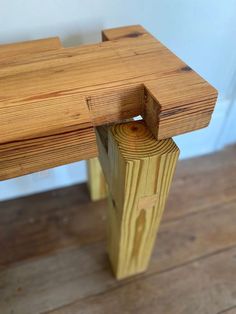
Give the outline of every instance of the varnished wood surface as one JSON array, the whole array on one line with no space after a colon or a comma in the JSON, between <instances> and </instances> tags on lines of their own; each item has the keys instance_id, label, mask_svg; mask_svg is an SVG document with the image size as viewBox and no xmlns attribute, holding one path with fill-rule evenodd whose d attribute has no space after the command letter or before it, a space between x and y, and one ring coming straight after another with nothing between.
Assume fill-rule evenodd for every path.
<instances>
[{"instance_id":1,"label":"varnished wood surface","mask_svg":"<svg viewBox=\"0 0 236 314\"><path fill-rule=\"evenodd\" d=\"M143 272L147 269L150 258L164 209L167 197L172 180L179 154L179 150L172 139L161 140L157 141L148 128L144 121L131 121L107 127L107 135L97 129L99 156L104 174L108 183L108 189L109 207L107 212L108 248L109 257L112 265L112 268L117 279L123 279L136 274Z\"/></svg>"},{"instance_id":2,"label":"varnished wood surface","mask_svg":"<svg viewBox=\"0 0 236 314\"><path fill-rule=\"evenodd\" d=\"M95 135L92 125L88 121L88 126L80 127L76 130L47 136L41 136L31 139L27 139L5 143L0 145L0 180L3 180L15 177L61 165L96 156L97 154ZM44 40L38 40L6 45L0 45L0 69L13 66L21 58L31 57L36 54L41 52L58 50L62 48L59 38L49 38ZM9 123L9 128L12 128L14 124L13 118ZM90 121L89 114L84 120ZM70 110L70 104L67 104L67 110ZM16 112L15 119L20 119ZM32 119L29 114L28 119ZM47 119L45 118L45 124Z\"/></svg>"},{"instance_id":3,"label":"varnished wood surface","mask_svg":"<svg viewBox=\"0 0 236 314\"><path fill-rule=\"evenodd\" d=\"M105 201L91 203L85 184L0 203L0 313L9 314L37 314L48 313L53 314L102 313L198 314L234 314L236 310L236 230L235 226L236 216L236 147L231 147L224 151L216 154L184 161L178 164L176 173L148 273L118 283L111 274L105 248L105 209L107 205Z\"/></svg>"},{"instance_id":4,"label":"varnished wood surface","mask_svg":"<svg viewBox=\"0 0 236 314\"><path fill-rule=\"evenodd\" d=\"M62 47L61 46L60 38L56 37L52 37L50 38L42 39L29 41L21 42L10 44L4 44L0 45L0 67L7 66L11 66L17 59L19 63L19 58L24 57L24 59L28 56L29 59L33 53L39 53L48 51L57 50Z\"/></svg>"},{"instance_id":5,"label":"varnished wood surface","mask_svg":"<svg viewBox=\"0 0 236 314\"><path fill-rule=\"evenodd\" d=\"M207 126L209 124L210 118L215 101L213 90L207 95L210 96L205 98L204 86L199 82L199 86L192 73L193 70L187 65L183 65L177 72L173 73L171 69L167 76L163 71L161 79L157 81L154 79L145 82L144 95L143 112L140 113L147 122L148 126L156 138L161 139L173 137L174 135L189 132L191 127L194 130ZM153 39L152 35L139 25L133 25L133 26L104 30L102 33L102 37L104 41L112 40L117 41L141 37L145 35ZM161 61L161 57L158 51L157 53ZM195 100L192 99L196 96ZM193 86L190 81L194 84Z\"/></svg>"},{"instance_id":6,"label":"varnished wood surface","mask_svg":"<svg viewBox=\"0 0 236 314\"><path fill-rule=\"evenodd\" d=\"M0 180L4 180L58 166L93 157L97 155L97 150L95 133L93 127L89 127L82 130L69 131L65 133L24 140L7 143L0 145Z\"/></svg>"},{"instance_id":7,"label":"varnished wood surface","mask_svg":"<svg viewBox=\"0 0 236 314\"><path fill-rule=\"evenodd\" d=\"M37 138L43 136L56 135L75 130L80 130L95 125L101 125L111 122L115 122L141 114L151 126L154 135L160 139L197 129L206 126L209 122L216 101L217 93L215 89L140 26L104 31L106 39L113 38L113 31L116 39L92 45L87 45L75 48L58 49L23 55L19 58L13 57L10 63L3 60L0 69L0 143L5 143ZM142 31L134 32L134 28ZM117 38L117 32L122 33Z\"/></svg>"},{"instance_id":8,"label":"varnished wood surface","mask_svg":"<svg viewBox=\"0 0 236 314\"><path fill-rule=\"evenodd\" d=\"M2 135L0 143L34 137L44 134L53 134L78 127L82 127L85 122L84 118L89 108L94 124L98 125L131 117L143 113L144 99L144 87L146 87L147 96L154 99L160 112L159 120L166 125L160 130L164 133L159 138L169 137L175 118L189 116L189 131L196 128L192 120L194 116L200 125L203 118L202 128L205 124L208 117L208 123L216 100L217 91L205 81L157 40L140 27L142 31L138 36L125 38L96 44L39 53L13 60L10 66L2 65L0 69L0 99L1 119L0 130ZM15 115L14 123L10 129L7 124L13 119L13 110ZM173 129L173 135L183 133L181 129ZM168 128L168 134L165 134L164 128ZM65 106L70 104L69 109Z\"/></svg>"}]
</instances>

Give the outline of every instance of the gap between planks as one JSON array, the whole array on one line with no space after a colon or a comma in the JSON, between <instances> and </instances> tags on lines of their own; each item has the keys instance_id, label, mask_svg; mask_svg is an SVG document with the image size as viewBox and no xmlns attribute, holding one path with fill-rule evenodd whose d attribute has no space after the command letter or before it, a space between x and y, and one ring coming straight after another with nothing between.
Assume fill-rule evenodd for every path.
<instances>
[{"instance_id":1,"label":"gap between planks","mask_svg":"<svg viewBox=\"0 0 236 314\"><path fill-rule=\"evenodd\" d=\"M53 255L51 255L14 264L1 272L1 278L5 278L10 285L7 298L15 305L22 306L27 305L23 314L44 312L48 310L49 304L54 309L69 303L75 302L78 298L78 294L82 297L87 298L93 294L98 294L101 289L110 290L117 285L109 272L108 264L105 257L104 242L102 242L101 233L105 224L101 222L104 202L97 202L96 208L91 206L83 195L79 196L81 202L90 206L77 208L78 197L76 193L77 187L73 187L73 194L69 197L65 189L61 190L61 200L58 191L45 193L27 198L0 203L1 208L5 207L4 212L11 214L19 208L19 214L24 208L22 201L30 199L25 216L32 217L32 203L35 207L36 196L41 202L36 212L43 210L42 205L46 200L41 198L45 194L57 200L57 208L53 204L53 199L49 204L51 208L50 226L56 230L51 241L64 242L64 234L73 239L66 243L70 248L60 251L59 245ZM175 188L182 189L182 183L185 181L186 194L191 186L191 181L186 181L186 176L193 180L198 188L205 180L207 184L198 194L195 190L191 204L184 203L184 199L180 199L176 202L176 193L170 193L170 200L173 205L177 203L181 206L181 218L173 207L166 208L166 213L159 234L157 247L152 258L150 273L158 271L163 272L184 263L191 257L195 260L204 255L208 261L207 255L219 252L236 244L234 219L235 211L235 190L228 189L234 182L230 178L236 169L236 164L232 157L236 154L234 149L212 155L181 162L177 172ZM64 210L68 205L70 199L73 216L67 224L63 224L63 216L58 215L55 209ZM47 223L45 211L40 214L43 219L34 222L44 230ZM218 178L225 176L225 187L223 181L215 181L213 186L210 178L213 173L218 173ZM188 214L199 197L203 200L194 210L200 212L192 216ZM39 235L40 242L35 241L35 245L43 244L47 237ZM199 169L207 176L199 181L200 176L195 173ZM212 202L214 196L214 204L207 210L203 202ZM26 247L32 246L32 239L38 239L32 236ZM60 290L62 294L60 300L55 300L55 295L60 295ZM167 222L171 217L176 217L177 221ZM12 295L20 286L23 290ZM5 206L13 203L11 211ZM18 243L22 251L25 243ZM19 220L21 216L14 217L23 228ZM38 284L32 287L32 278ZM83 228L83 221L87 221L87 227ZM225 205L226 197L231 200ZM140 284L142 279L135 278ZM224 196L218 194L221 189ZM89 245L86 239L94 243ZM78 242L81 237L86 240ZM98 233L93 233L96 227ZM229 191L224 198L225 191ZM30 303L33 308L37 310L28 307ZM2 220L5 215L0 215ZM3 223L6 227L7 220ZM91 220L87 220L88 214ZM0 293L3 299L4 294ZM87 286L87 291L83 290Z\"/></svg>"},{"instance_id":2,"label":"gap between planks","mask_svg":"<svg viewBox=\"0 0 236 314\"><path fill-rule=\"evenodd\" d=\"M24 296L30 293L33 301L39 298L48 299L53 302L55 293L63 293L66 298L65 303L74 302L80 293L81 298L90 298L92 294L98 295L117 286L117 282L111 276L108 265L104 256L104 243L100 242L69 250L60 252L42 259L42 261L33 260L25 263L11 266L7 272L11 279L10 283L14 286L14 280L17 280L15 284L15 288L20 287L25 291L23 295L20 293L12 299L12 303L17 300L24 303ZM141 280L154 273L165 273L188 264L224 251L225 247L224 238L220 241L221 237L221 233L216 230L222 230L222 226L227 226L227 230L226 239L232 238L232 242L230 247L234 247L236 242L233 213L235 214L234 207L236 202L232 202L231 207L227 210L228 205L224 208L218 208L218 215L215 211L209 212L204 210L194 217L187 217L188 221L179 220L171 225L161 226L158 243L153 256L149 272L143 277L137 277L133 280ZM27 278L33 278L38 278L36 282L37 286L32 286L31 280L27 283ZM46 285L46 289L52 289L52 291L41 291L42 287L45 287L46 279L50 286ZM68 294L64 292L65 287L75 289ZM59 286L57 280L53 284L55 276L61 278ZM205 227L201 226L201 221L205 221ZM189 256L193 257L191 261L186 261ZM83 290L86 283L89 290ZM208 229L210 220L212 228ZM171 256L169 250L172 246L172 254ZM209 239L215 239L214 243ZM26 270L26 278L23 276ZM130 282L126 280L125 283Z\"/></svg>"}]
</instances>

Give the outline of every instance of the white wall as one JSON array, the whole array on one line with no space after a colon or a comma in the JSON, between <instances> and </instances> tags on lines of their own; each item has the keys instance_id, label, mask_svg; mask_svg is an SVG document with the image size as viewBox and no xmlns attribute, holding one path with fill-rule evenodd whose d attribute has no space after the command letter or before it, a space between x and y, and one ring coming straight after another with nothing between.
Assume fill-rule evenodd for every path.
<instances>
[{"instance_id":1,"label":"white wall","mask_svg":"<svg viewBox=\"0 0 236 314\"><path fill-rule=\"evenodd\" d=\"M132 0L128 1L114 0L49 0L45 1L33 0L19 0L15 1L5 0L0 0L0 43L5 43L59 35L64 45L69 46L83 43L100 41L100 29L132 24L141 24L151 32L168 47L219 90L219 98L211 124L208 128L174 138L181 149L181 159L211 152L221 148L226 144L236 142L236 130L234 120L236 116L236 23L235 15L236 9L236 0L144 0ZM0 200L79 182L86 180L85 163L81 162L69 166L65 166L15 179L0 182Z\"/></svg>"}]
</instances>

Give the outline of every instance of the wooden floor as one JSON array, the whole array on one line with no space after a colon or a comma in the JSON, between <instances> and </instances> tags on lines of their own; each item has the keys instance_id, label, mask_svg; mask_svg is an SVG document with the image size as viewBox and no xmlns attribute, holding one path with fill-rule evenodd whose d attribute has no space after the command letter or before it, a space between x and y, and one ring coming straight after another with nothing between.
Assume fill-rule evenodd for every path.
<instances>
[{"instance_id":1,"label":"wooden floor","mask_svg":"<svg viewBox=\"0 0 236 314\"><path fill-rule=\"evenodd\" d=\"M80 185L10 201L0 203L0 314L35 314L39 313L56 314L94 314L110 313L115 314L163 314L167 313L205 314L236 313L236 146L216 154L180 162L176 174L149 269L145 274L118 282L112 276L106 254L105 233L105 201L90 203L85 185Z\"/></svg>"}]
</instances>

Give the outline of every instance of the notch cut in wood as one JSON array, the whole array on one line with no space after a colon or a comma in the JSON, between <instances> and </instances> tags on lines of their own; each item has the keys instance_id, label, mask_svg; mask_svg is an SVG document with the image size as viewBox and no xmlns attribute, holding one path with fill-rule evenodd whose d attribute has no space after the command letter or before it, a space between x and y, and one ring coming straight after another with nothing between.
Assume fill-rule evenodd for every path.
<instances>
[{"instance_id":1,"label":"notch cut in wood","mask_svg":"<svg viewBox=\"0 0 236 314\"><path fill-rule=\"evenodd\" d=\"M105 127L98 127L96 130L99 152L99 156L108 186L109 207L108 212L108 252L114 272L117 278L120 279L145 271L148 265L159 224L161 219L177 161L179 154L179 150L172 139L168 139L157 141L151 133L143 121L136 121Z\"/></svg>"},{"instance_id":2,"label":"notch cut in wood","mask_svg":"<svg viewBox=\"0 0 236 314\"><path fill-rule=\"evenodd\" d=\"M141 114L145 120L149 128L157 139L163 139L207 126L209 122L216 101L217 93L215 89L182 61L151 35L142 26L131 26L121 28L106 30L102 33L104 42L96 44L69 48L57 47L58 40L54 40L53 48L49 50L46 41L44 49L34 49L32 44L23 43L15 47L19 52L7 57L4 48L0 46L0 162L3 166L0 170L0 179L5 179L83 159L87 159L97 156L97 150L93 126L100 126L108 123L119 122Z\"/></svg>"}]
</instances>

